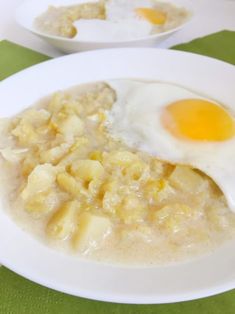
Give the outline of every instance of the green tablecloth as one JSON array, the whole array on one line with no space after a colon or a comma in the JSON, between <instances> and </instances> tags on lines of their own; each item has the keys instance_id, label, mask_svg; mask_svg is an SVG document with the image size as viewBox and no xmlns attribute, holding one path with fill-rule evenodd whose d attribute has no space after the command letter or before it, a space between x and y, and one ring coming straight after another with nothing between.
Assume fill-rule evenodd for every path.
<instances>
[{"instance_id":1,"label":"green tablecloth","mask_svg":"<svg viewBox=\"0 0 235 314\"><path fill-rule=\"evenodd\" d=\"M33 283L17 275L1 266L0 271L0 314L85 314L176 314L223 314L235 314L235 290L216 296L204 299L174 304L162 305L135 305L115 304L88 300L67 295L48 289ZM235 32L227 31L221 32L197 39L189 43L176 46L172 49L188 51L214 57L231 63L235 65ZM47 60L48 57L3 40L0 44L0 80L22 69L37 63Z\"/></svg>"}]
</instances>

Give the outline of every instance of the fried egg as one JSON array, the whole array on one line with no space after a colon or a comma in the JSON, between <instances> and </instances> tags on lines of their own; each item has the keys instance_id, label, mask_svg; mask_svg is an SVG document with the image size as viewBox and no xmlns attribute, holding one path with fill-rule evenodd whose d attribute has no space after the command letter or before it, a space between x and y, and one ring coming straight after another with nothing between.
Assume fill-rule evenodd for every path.
<instances>
[{"instance_id":1,"label":"fried egg","mask_svg":"<svg viewBox=\"0 0 235 314\"><path fill-rule=\"evenodd\" d=\"M107 128L112 136L121 140L131 147L140 150L147 152L159 159L175 164L179 164L188 165L200 170L212 178L224 194L231 210L235 212L235 104L226 104L226 106L215 101L199 95L182 87L172 84L156 82L145 82L130 80L115 80L106 82L116 93L117 99L109 113L107 119Z\"/></svg>"},{"instance_id":2,"label":"fried egg","mask_svg":"<svg viewBox=\"0 0 235 314\"><path fill-rule=\"evenodd\" d=\"M107 41L114 40L118 41L135 39L147 36L152 32L154 26L158 25L162 25L166 22L167 16L163 11L154 8L154 2L149 0L107 0L105 3L106 20L96 19L81 19L74 22L74 25L77 30L77 35L73 38L81 40L88 40Z\"/></svg>"}]
</instances>

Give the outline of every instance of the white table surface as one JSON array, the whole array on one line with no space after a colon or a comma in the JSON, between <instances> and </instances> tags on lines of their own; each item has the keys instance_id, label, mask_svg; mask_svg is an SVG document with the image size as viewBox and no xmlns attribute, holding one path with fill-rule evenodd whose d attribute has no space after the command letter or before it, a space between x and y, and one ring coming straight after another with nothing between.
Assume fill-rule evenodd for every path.
<instances>
[{"instance_id":1,"label":"white table surface","mask_svg":"<svg viewBox=\"0 0 235 314\"><path fill-rule=\"evenodd\" d=\"M184 29L175 34L164 42L160 44L159 48L167 48L173 45L191 40L198 37L222 30L227 29L235 31L235 0L191 0L195 10L195 17ZM61 55L62 54L34 35L23 29L14 22L14 13L16 8L23 0L0 0L0 39L7 39L33 49L54 57Z\"/></svg>"}]
</instances>

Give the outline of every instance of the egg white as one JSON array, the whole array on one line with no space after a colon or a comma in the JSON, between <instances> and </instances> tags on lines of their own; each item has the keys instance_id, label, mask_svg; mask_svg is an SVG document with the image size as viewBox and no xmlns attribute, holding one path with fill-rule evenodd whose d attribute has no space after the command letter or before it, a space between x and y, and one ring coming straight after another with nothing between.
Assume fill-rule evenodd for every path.
<instances>
[{"instance_id":1,"label":"egg white","mask_svg":"<svg viewBox=\"0 0 235 314\"><path fill-rule=\"evenodd\" d=\"M153 4L152 1L148 0L109 0L105 3L106 15L107 20L114 21L120 21L128 19L137 19L137 14L136 16L135 10L142 7L147 8L153 8Z\"/></svg>"},{"instance_id":2,"label":"egg white","mask_svg":"<svg viewBox=\"0 0 235 314\"><path fill-rule=\"evenodd\" d=\"M144 151L158 158L172 163L189 165L202 171L212 178L220 188L224 194L231 210L235 212L235 138L221 142L205 142L185 140L175 137L163 127L161 120L161 114L165 106L179 100L192 98L207 99L182 87L171 84L154 82L143 82L131 80L113 80L106 83L116 92L117 99L107 117L107 127L112 136L121 140L131 147L137 149ZM235 104L227 104L226 106L231 112L235 113Z\"/></svg>"},{"instance_id":3,"label":"egg white","mask_svg":"<svg viewBox=\"0 0 235 314\"><path fill-rule=\"evenodd\" d=\"M128 19L120 21L114 21L116 22L106 20L94 19L87 20L85 19L81 19L73 23L77 30L77 34L73 39L96 41L116 41L131 40L145 37L151 32L152 28L151 24L144 20Z\"/></svg>"}]
</instances>

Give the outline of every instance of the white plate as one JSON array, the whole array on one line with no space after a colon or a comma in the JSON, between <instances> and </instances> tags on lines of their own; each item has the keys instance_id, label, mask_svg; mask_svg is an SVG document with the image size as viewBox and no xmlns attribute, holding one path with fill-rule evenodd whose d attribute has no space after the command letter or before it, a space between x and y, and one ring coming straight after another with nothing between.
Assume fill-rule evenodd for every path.
<instances>
[{"instance_id":1,"label":"white plate","mask_svg":"<svg viewBox=\"0 0 235 314\"><path fill-rule=\"evenodd\" d=\"M116 42L88 41L81 41L78 39L70 39L57 36L48 35L37 30L34 25L35 18L37 17L47 10L49 5L60 6L65 6L87 2L95 2L98 0L29 0L25 0L19 7L16 11L16 20L18 24L35 34L42 38L63 52L68 53L90 50L107 48L128 47L146 47L155 46L161 42L166 39L174 33L182 28L190 21L193 14L193 7L191 1L187 0L176 0L172 1L176 5L182 6L187 9L191 13L191 17L184 23L176 28L173 29L166 32L149 36L137 40L121 41ZM172 2L169 0L161 0L163 1Z\"/></svg>"},{"instance_id":2,"label":"white plate","mask_svg":"<svg viewBox=\"0 0 235 314\"><path fill-rule=\"evenodd\" d=\"M47 247L22 230L11 219L0 205L0 262L7 267L29 279L48 287L74 295L100 300L127 303L160 303L173 302L194 299L211 295L235 288L235 241L228 243L211 254L186 263L162 267L121 267L94 262L63 254ZM167 50L123 48L119 49L102 50L72 55L60 58L34 66L11 77L0 83L0 97L1 101L0 112L1 117L14 114L32 104L40 98L57 90L66 88L78 84L115 78L138 78L168 81L182 85L203 94L226 103L235 103L234 83L235 79L235 67L209 58L187 53Z\"/></svg>"}]
</instances>

